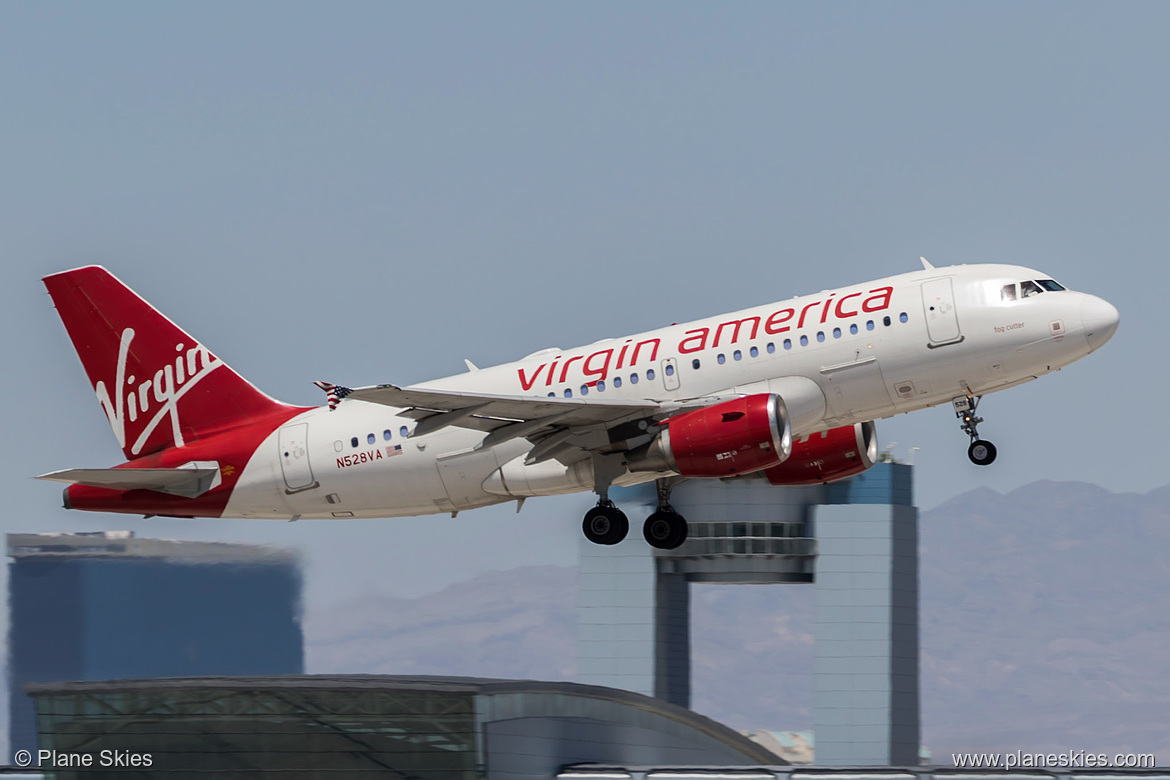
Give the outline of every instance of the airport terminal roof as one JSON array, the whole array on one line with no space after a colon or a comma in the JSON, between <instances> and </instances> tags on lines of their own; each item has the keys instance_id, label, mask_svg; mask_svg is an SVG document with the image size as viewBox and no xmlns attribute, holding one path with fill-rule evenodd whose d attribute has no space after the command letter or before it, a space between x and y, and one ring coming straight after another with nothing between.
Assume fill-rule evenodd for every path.
<instances>
[{"instance_id":1,"label":"airport terminal roof","mask_svg":"<svg viewBox=\"0 0 1170 780\"><path fill-rule=\"evenodd\" d=\"M288 750L329 741L331 751L353 751L353 740L360 738L362 755L420 762L418 742L472 757L488 743L496 766L509 761L531 761L536 753L558 760L548 771L578 760L611 760L640 755L644 760L706 761L775 764L781 760L740 733L692 711L655 698L617 689L573 683L462 677L370 675L291 675L255 677L212 677L36 683L27 685L56 749L65 749L76 739L129 738L131 734L156 734L162 722L199 723L200 733L219 735L227 753L245 754L249 749L249 733L271 734L275 722L291 741ZM186 749L175 739L176 756Z\"/></svg>"},{"instance_id":2,"label":"airport terminal roof","mask_svg":"<svg viewBox=\"0 0 1170 780\"><path fill-rule=\"evenodd\" d=\"M117 692L132 690L199 689L251 690L316 688L334 690L364 690L375 689L408 691L482 694L523 693L565 693L624 702L663 711L676 711L690 718L699 717L723 729L719 724L684 708L675 706L661 700L622 690L563 681L537 681L455 676L352 674L307 674L301 675L178 677L167 678L61 682L30 684L28 690L36 695L52 693Z\"/></svg>"},{"instance_id":3,"label":"airport terminal roof","mask_svg":"<svg viewBox=\"0 0 1170 780\"><path fill-rule=\"evenodd\" d=\"M475 699L475 719L482 724L514 722L518 719L571 717L661 734L673 744L708 745L707 749L731 753L744 760L776 765L777 757L738 732L687 709L640 693L577 683L467 677L372 675L292 675L263 677L177 677L89 682L36 683L25 686L43 715L68 718L83 717L91 709L83 700L100 699L107 717L118 711L130 719L151 712L177 717L184 712L202 712L210 699L243 697L232 711L261 713L289 706L293 712L300 703L314 701L315 707L351 712L360 698L364 712L430 711L424 700Z\"/></svg>"}]
</instances>

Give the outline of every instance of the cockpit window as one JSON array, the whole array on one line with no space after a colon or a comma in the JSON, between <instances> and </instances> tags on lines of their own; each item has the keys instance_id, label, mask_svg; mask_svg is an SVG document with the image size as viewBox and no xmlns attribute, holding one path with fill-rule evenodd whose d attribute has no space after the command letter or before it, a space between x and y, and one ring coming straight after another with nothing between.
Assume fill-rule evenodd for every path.
<instances>
[{"instance_id":1,"label":"cockpit window","mask_svg":"<svg viewBox=\"0 0 1170 780\"><path fill-rule=\"evenodd\" d=\"M1051 279L1042 279L1038 280L1026 280L1016 283L1005 284L1001 289L1001 302L1012 302L1046 292L1064 291L1066 288Z\"/></svg>"}]
</instances>

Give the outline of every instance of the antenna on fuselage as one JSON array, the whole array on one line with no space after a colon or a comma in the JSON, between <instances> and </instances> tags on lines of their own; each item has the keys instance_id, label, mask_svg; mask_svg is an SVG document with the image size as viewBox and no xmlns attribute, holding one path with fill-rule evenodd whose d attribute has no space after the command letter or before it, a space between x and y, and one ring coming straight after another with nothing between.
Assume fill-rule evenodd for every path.
<instances>
[{"instance_id":1,"label":"antenna on fuselage","mask_svg":"<svg viewBox=\"0 0 1170 780\"><path fill-rule=\"evenodd\" d=\"M924 257L920 257L920 260L923 266L924 270L933 270L936 268Z\"/></svg>"}]
</instances>

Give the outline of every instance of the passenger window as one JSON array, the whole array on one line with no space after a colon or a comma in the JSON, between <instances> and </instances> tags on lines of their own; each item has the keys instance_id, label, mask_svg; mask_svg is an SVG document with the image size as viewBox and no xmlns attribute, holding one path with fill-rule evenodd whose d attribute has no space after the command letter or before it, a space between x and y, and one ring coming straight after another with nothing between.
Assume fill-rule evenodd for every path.
<instances>
[{"instance_id":1,"label":"passenger window","mask_svg":"<svg viewBox=\"0 0 1170 780\"><path fill-rule=\"evenodd\" d=\"M750 349L749 353L752 358L757 357L759 353L758 348L754 346L753 345Z\"/></svg>"},{"instance_id":2,"label":"passenger window","mask_svg":"<svg viewBox=\"0 0 1170 780\"><path fill-rule=\"evenodd\" d=\"M817 340L818 342L822 342L825 340L825 336L824 332L818 332L817 335Z\"/></svg>"},{"instance_id":3,"label":"passenger window","mask_svg":"<svg viewBox=\"0 0 1170 780\"><path fill-rule=\"evenodd\" d=\"M1004 286L1001 291L1001 301L1017 301L1016 285L1013 283Z\"/></svg>"},{"instance_id":4,"label":"passenger window","mask_svg":"<svg viewBox=\"0 0 1170 780\"><path fill-rule=\"evenodd\" d=\"M808 339L807 335L801 335L800 338L800 342L801 346L807 346L809 342Z\"/></svg>"},{"instance_id":5,"label":"passenger window","mask_svg":"<svg viewBox=\"0 0 1170 780\"><path fill-rule=\"evenodd\" d=\"M850 333L854 335L858 334L858 326L854 323L850 325Z\"/></svg>"},{"instance_id":6,"label":"passenger window","mask_svg":"<svg viewBox=\"0 0 1170 780\"><path fill-rule=\"evenodd\" d=\"M404 438L408 437L409 430L407 426L404 425L400 427L400 435Z\"/></svg>"},{"instance_id":7,"label":"passenger window","mask_svg":"<svg viewBox=\"0 0 1170 780\"><path fill-rule=\"evenodd\" d=\"M900 314L899 318L900 322L905 323L908 321L908 317L907 313L904 312Z\"/></svg>"},{"instance_id":8,"label":"passenger window","mask_svg":"<svg viewBox=\"0 0 1170 780\"><path fill-rule=\"evenodd\" d=\"M887 327L891 325L891 319L888 315L883 318L883 322L884 326L888 326Z\"/></svg>"},{"instance_id":9,"label":"passenger window","mask_svg":"<svg viewBox=\"0 0 1170 780\"><path fill-rule=\"evenodd\" d=\"M767 352L770 354L775 352L775 344L773 343L768 343L767 348Z\"/></svg>"},{"instance_id":10,"label":"passenger window","mask_svg":"<svg viewBox=\"0 0 1170 780\"><path fill-rule=\"evenodd\" d=\"M1025 298L1042 293L1043 291L1034 281L1025 281L1021 283L1021 297Z\"/></svg>"},{"instance_id":11,"label":"passenger window","mask_svg":"<svg viewBox=\"0 0 1170 780\"><path fill-rule=\"evenodd\" d=\"M721 365L725 363L726 359L724 354L721 353L717 355L717 362Z\"/></svg>"},{"instance_id":12,"label":"passenger window","mask_svg":"<svg viewBox=\"0 0 1170 780\"><path fill-rule=\"evenodd\" d=\"M655 377L655 371L652 369L646 369L646 376L648 380L653 380Z\"/></svg>"},{"instance_id":13,"label":"passenger window","mask_svg":"<svg viewBox=\"0 0 1170 780\"><path fill-rule=\"evenodd\" d=\"M833 337L836 338L840 338L842 334L842 332L840 328L839 327L835 327L833 331Z\"/></svg>"},{"instance_id":14,"label":"passenger window","mask_svg":"<svg viewBox=\"0 0 1170 780\"><path fill-rule=\"evenodd\" d=\"M571 398L572 396L572 392L571 388L566 388L563 394L565 398Z\"/></svg>"},{"instance_id":15,"label":"passenger window","mask_svg":"<svg viewBox=\"0 0 1170 780\"><path fill-rule=\"evenodd\" d=\"M605 389L605 384L604 380L598 380L596 384L596 388L599 392L603 392Z\"/></svg>"},{"instance_id":16,"label":"passenger window","mask_svg":"<svg viewBox=\"0 0 1170 780\"><path fill-rule=\"evenodd\" d=\"M697 358L692 360L692 365L693 369L697 370L700 369L701 364L699 358L698 360Z\"/></svg>"},{"instance_id":17,"label":"passenger window","mask_svg":"<svg viewBox=\"0 0 1170 780\"><path fill-rule=\"evenodd\" d=\"M664 370L667 377L668 376L673 376L675 372L674 366L671 364L667 364Z\"/></svg>"},{"instance_id":18,"label":"passenger window","mask_svg":"<svg viewBox=\"0 0 1170 780\"><path fill-rule=\"evenodd\" d=\"M742 356L742 354L740 350L735 350L733 353L733 359L737 361L741 360Z\"/></svg>"},{"instance_id":19,"label":"passenger window","mask_svg":"<svg viewBox=\"0 0 1170 780\"><path fill-rule=\"evenodd\" d=\"M375 434L371 432L367 437L367 443L373 445L376 441Z\"/></svg>"},{"instance_id":20,"label":"passenger window","mask_svg":"<svg viewBox=\"0 0 1170 780\"><path fill-rule=\"evenodd\" d=\"M392 436L392 432L388 429L383 431L383 438L387 441L391 440Z\"/></svg>"},{"instance_id":21,"label":"passenger window","mask_svg":"<svg viewBox=\"0 0 1170 780\"><path fill-rule=\"evenodd\" d=\"M866 322L866 327L868 331L873 331L875 326L874 321L870 320Z\"/></svg>"},{"instance_id":22,"label":"passenger window","mask_svg":"<svg viewBox=\"0 0 1170 780\"><path fill-rule=\"evenodd\" d=\"M584 396L588 394L588 385L582 385L580 389L580 393L583 397Z\"/></svg>"},{"instance_id":23,"label":"passenger window","mask_svg":"<svg viewBox=\"0 0 1170 780\"><path fill-rule=\"evenodd\" d=\"M549 392L548 395L548 397L555 398L556 396L555 392Z\"/></svg>"},{"instance_id":24,"label":"passenger window","mask_svg":"<svg viewBox=\"0 0 1170 780\"><path fill-rule=\"evenodd\" d=\"M792 347L792 343L790 339L785 339L783 343L783 346L785 350L790 350Z\"/></svg>"},{"instance_id":25,"label":"passenger window","mask_svg":"<svg viewBox=\"0 0 1170 780\"><path fill-rule=\"evenodd\" d=\"M638 384L639 380L638 374L636 373L631 373L630 378L630 382L633 384Z\"/></svg>"},{"instance_id":26,"label":"passenger window","mask_svg":"<svg viewBox=\"0 0 1170 780\"><path fill-rule=\"evenodd\" d=\"M351 446L356 449L359 445L359 441L357 437L356 436L351 438Z\"/></svg>"},{"instance_id":27,"label":"passenger window","mask_svg":"<svg viewBox=\"0 0 1170 780\"><path fill-rule=\"evenodd\" d=\"M620 388L622 385L622 380L620 376L615 376L613 380L613 386L616 388Z\"/></svg>"}]
</instances>

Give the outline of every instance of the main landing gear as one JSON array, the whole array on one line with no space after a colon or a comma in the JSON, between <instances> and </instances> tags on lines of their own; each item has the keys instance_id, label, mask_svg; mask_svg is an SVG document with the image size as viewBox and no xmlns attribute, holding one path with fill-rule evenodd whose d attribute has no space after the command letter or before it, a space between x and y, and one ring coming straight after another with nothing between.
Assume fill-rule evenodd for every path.
<instances>
[{"instance_id":1,"label":"main landing gear","mask_svg":"<svg viewBox=\"0 0 1170 780\"><path fill-rule=\"evenodd\" d=\"M675 480L661 479L657 481L658 495L658 508L643 523L643 536L650 545L659 549L675 549L686 541L688 534L687 521L668 503L669 494ZM586 513L583 522L583 533L590 542L603 545L615 545L625 539L629 530L628 517L603 493L597 505Z\"/></svg>"},{"instance_id":2,"label":"main landing gear","mask_svg":"<svg viewBox=\"0 0 1170 780\"><path fill-rule=\"evenodd\" d=\"M688 527L685 519L668 503L671 489L680 481L676 478L664 478L656 480L658 496L658 508L645 521L643 527L643 536L650 545L658 549L674 549L680 546L686 541L688 534Z\"/></svg>"},{"instance_id":3,"label":"main landing gear","mask_svg":"<svg viewBox=\"0 0 1170 780\"><path fill-rule=\"evenodd\" d=\"M979 438L977 427L979 423L983 422L983 418L976 416L976 410L981 397L963 396L954 399L952 403L957 417L962 421L960 430L969 435L971 441L968 451L968 456L973 464L983 466L989 465L996 459L997 453L995 445Z\"/></svg>"},{"instance_id":4,"label":"main landing gear","mask_svg":"<svg viewBox=\"0 0 1170 780\"><path fill-rule=\"evenodd\" d=\"M583 532L587 539L593 543L603 545L617 545L628 535L629 523L627 516L607 498L603 497L596 506L587 512L583 521Z\"/></svg>"},{"instance_id":5,"label":"main landing gear","mask_svg":"<svg viewBox=\"0 0 1170 780\"><path fill-rule=\"evenodd\" d=\"M687 538L688 528L685 519L670 506L666 505L660 507L645 520L643 527L643 535L646 541L652 546L659 549L674 549L680 546Z\"/></svg>"}]
</instances>

